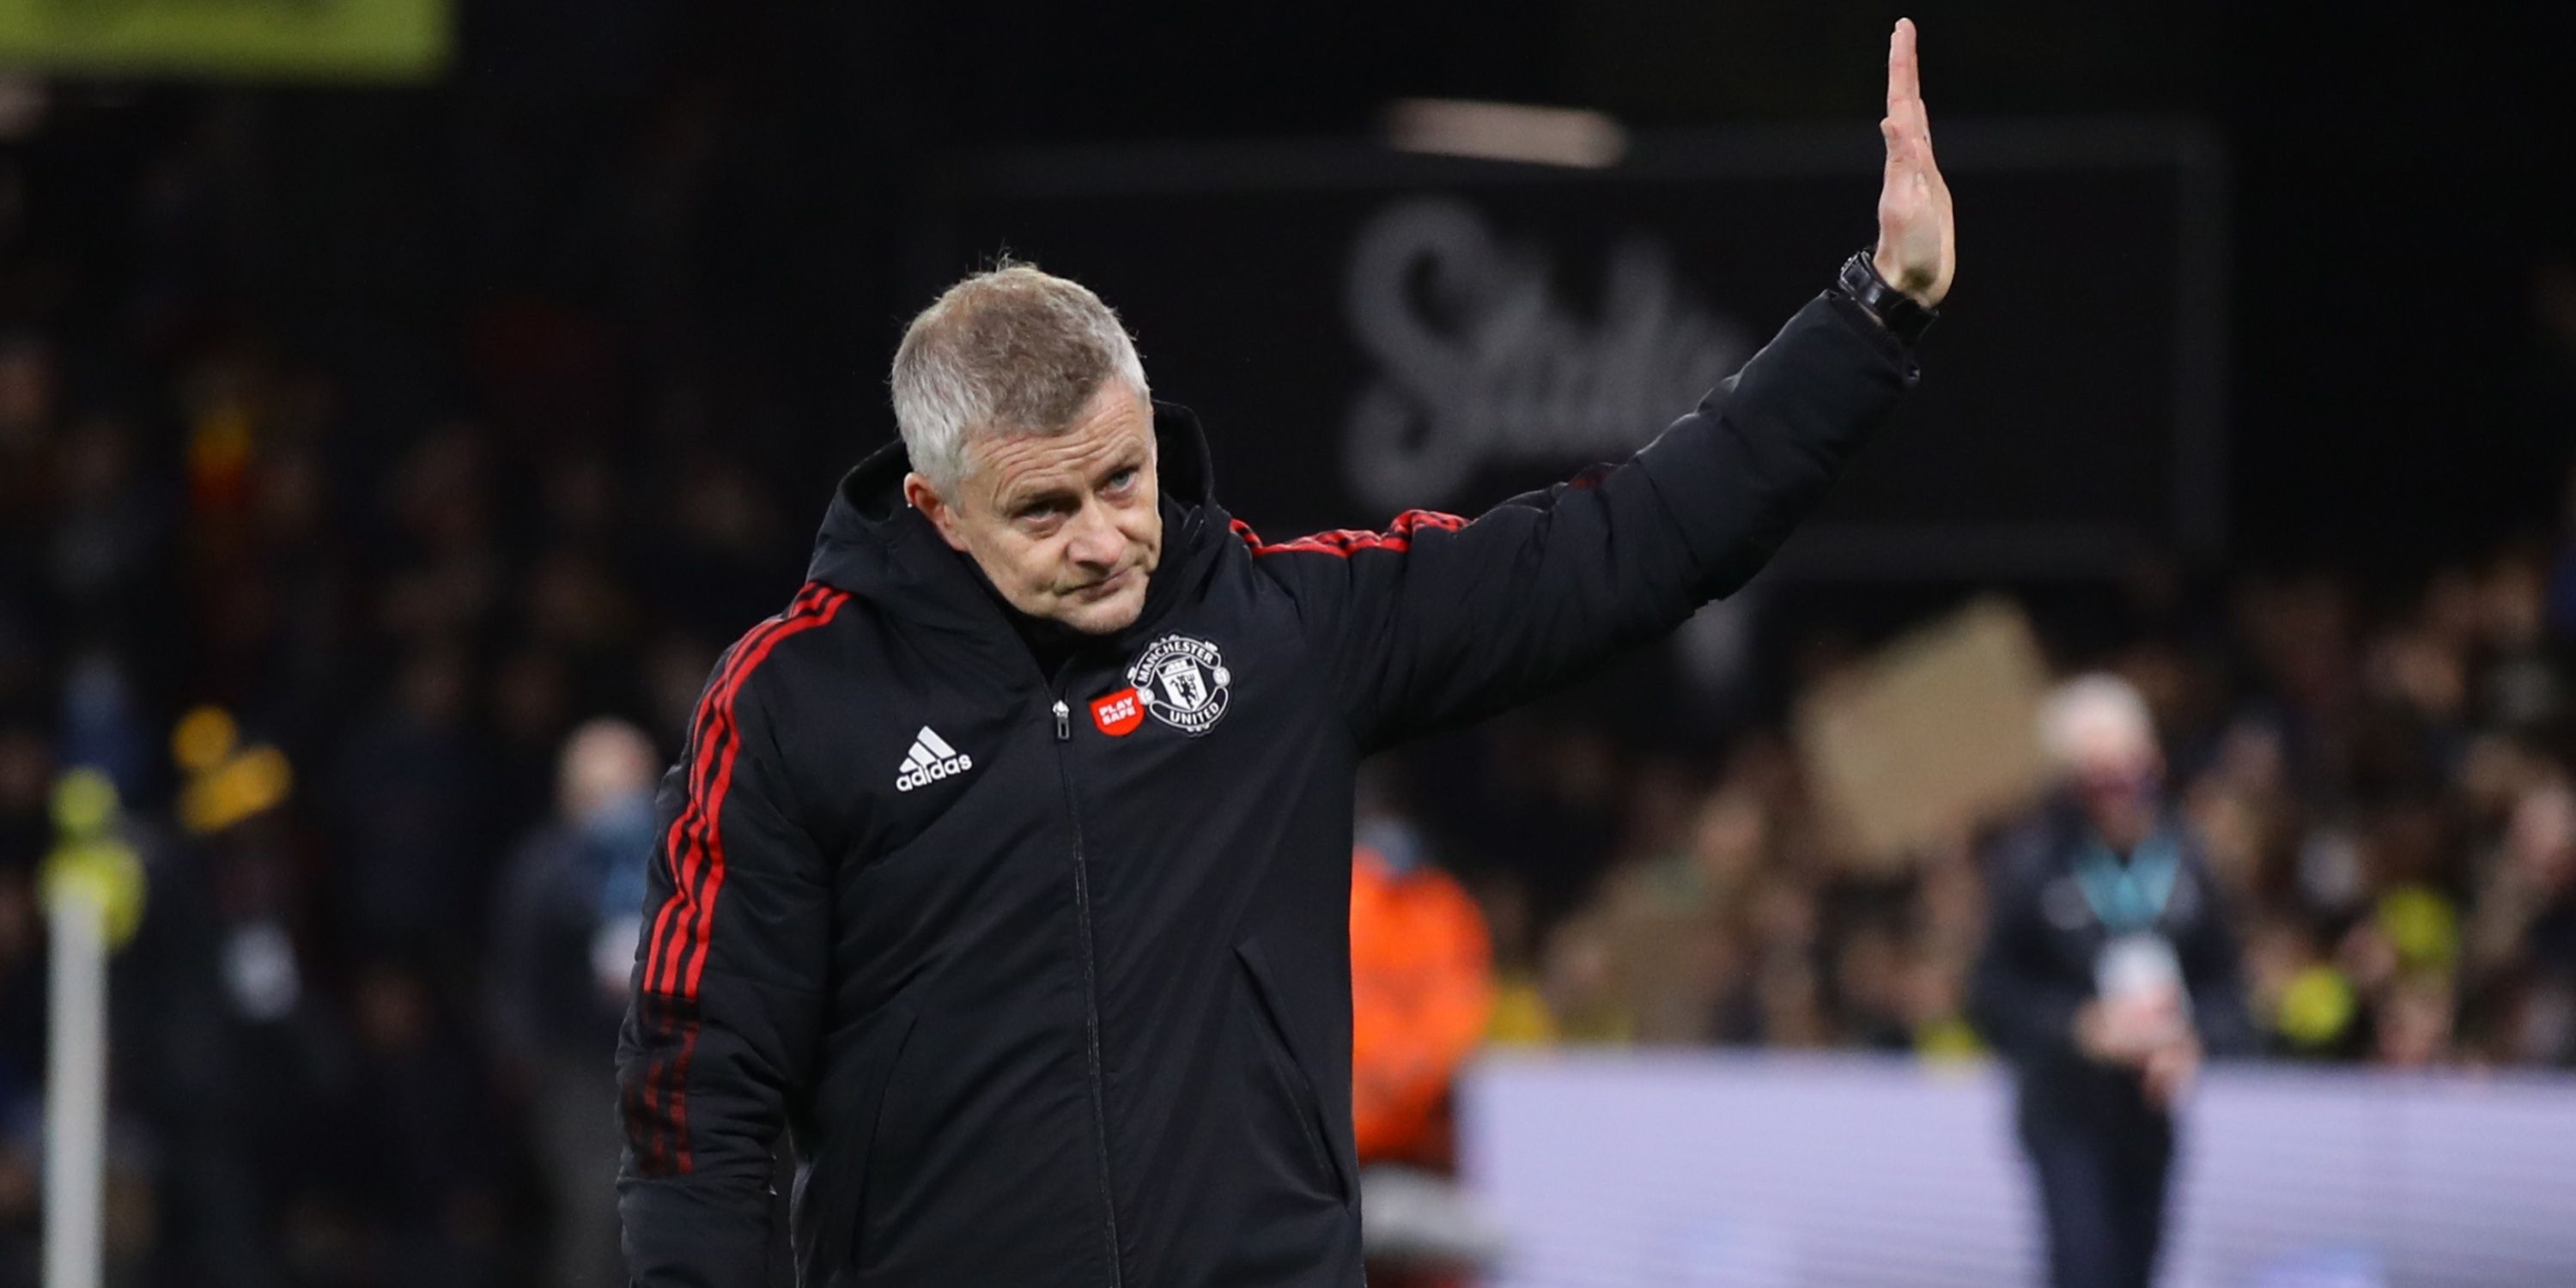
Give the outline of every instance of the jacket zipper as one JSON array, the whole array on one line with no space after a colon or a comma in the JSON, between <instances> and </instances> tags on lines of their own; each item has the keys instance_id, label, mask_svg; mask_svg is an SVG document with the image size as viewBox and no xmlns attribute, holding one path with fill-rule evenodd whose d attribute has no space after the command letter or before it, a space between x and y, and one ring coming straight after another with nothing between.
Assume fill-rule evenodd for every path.
<instances>
[{"instance_id":1,"label":"jacket zipper","mask_svg":"<svg viewBox=\"0 0 2576 1288\"><path fill-rule=\"evenodd\" d=\"M1122 1285L1121 1258L1105 1118L1104 1076L1101 1052L1096 962L1078 800L1065 751L1070 739L1069 705L1060 695L1053 702L1058 764L1073 841L1073 874L1083 974L1088 1071L1101 1183L1112 1288Z\"/></svg>"}]
</instances>

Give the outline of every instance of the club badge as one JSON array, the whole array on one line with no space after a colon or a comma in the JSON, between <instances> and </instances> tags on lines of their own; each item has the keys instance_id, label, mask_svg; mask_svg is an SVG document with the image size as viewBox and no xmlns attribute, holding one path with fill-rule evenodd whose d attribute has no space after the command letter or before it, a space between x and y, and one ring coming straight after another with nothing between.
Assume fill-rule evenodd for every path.
<instances>
[{"instance_id":1,"label":"club badge","mask_svg":"<svg viewBox=\"0 0 2576 1288\"><path fill-rule=\"evenodd\" d=\"M1181 635L1167 635L1151 644L1126 673L1147 713L1193 737L1204 734L1222 718L1228 705L1231 676L1216 645Z\"/></svg>"}]
</instances>

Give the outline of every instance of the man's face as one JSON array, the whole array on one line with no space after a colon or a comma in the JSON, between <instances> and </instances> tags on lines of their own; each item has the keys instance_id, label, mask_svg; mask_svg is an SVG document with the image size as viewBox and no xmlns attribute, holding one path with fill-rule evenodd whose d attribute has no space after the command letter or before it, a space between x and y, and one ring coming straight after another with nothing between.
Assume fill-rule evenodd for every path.
<instances>
[{"instance_id":1,"label":"man's face","mask_svg":"<svg viewBox=\"0 0 2576 1288\"><path fill-rule=\"evenodd\" d=\"M2069 766L2076 796L2094 826L2117 844L2132 844L2153 827L2161 792L2162 757L2151 730L2133 727L2125 721L2105 719L2078 729L2070 747Z\"/></svg>"},{"instance_id":2,"label":"man's face","mask_svg":"<svg viewBox=\"0 0 2576 1288\"><path fill-rule=\"evenodd\" d=\"M1132 625L1142 611L1149 576L1157 567L1163 542L1151 408L1131 390L1114 380L1106 381L1070 430L1053 436L1002 435L970 441L968 473L951 496L942 496L918 473L905 479L906 498L932 521L949 545L971 556L1009 604L1023 613L1098 636Z\"/></svg>"}]
</instances>

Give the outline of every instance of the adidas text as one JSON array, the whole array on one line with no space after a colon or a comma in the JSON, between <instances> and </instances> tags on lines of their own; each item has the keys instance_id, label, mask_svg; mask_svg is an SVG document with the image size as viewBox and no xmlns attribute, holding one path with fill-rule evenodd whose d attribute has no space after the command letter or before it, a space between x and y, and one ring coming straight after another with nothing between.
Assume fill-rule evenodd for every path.
<instances>
[{"instance_id":1,"label":"adidas text","mask_svg":"<svg viewBox=\"0 0 2576 1288\"><path fill-rule=\"evenodd\" d=\"M924 768L908 769L897 778L898 789L906 792L935 781L969 770L974 766L970 755L961 754L950 758L936 761Z\"/></svg>"},{"instance_id":2,"label":"adidas text","mask_svg":"<svg viewBox=\"0 0 2576 1288\"><path fill-rule=\"evenodd\" d=\"M898 768L897 789L906 792L973 769L974 763L970 755L957 751L925 725L918 733L908 754Z\"/></svg>"}]
</instances>

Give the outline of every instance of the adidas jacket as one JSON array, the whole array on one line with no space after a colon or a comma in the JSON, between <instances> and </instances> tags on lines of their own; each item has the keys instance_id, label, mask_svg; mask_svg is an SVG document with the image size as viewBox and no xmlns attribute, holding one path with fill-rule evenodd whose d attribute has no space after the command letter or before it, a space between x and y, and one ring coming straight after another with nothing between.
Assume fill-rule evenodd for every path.
<instances>
[{"instance_id":1,"label":"adidas jacket","mask_svg":"<svg viewBox=\"0 0 2576 1288\"><path fill-rule=\"evenodd\" d=\"M1847 300L1813 301L1736 376L1629 462L1505 503L1474 521L1416 511L1387 530L1265 543L1213 500L1205 444L1186 412L1158 407L1166 547L1138 622L1045 674L974 573L899 496L899 445L854 469L827 513L803 592L724 654L700 702L682 761L665 779L631 1011L620 1040L625 1248L637 1285L751 1288L767 1283L770 1160L784 1133L801 1161L792 1201L794 1253L805 1285L1360 1285L1351 1106L1348 902L1355 765L1371 751L1526 699L1660 633L1752 577L1914 379L1900 344Z\"/></svg>"}]
</instances>

